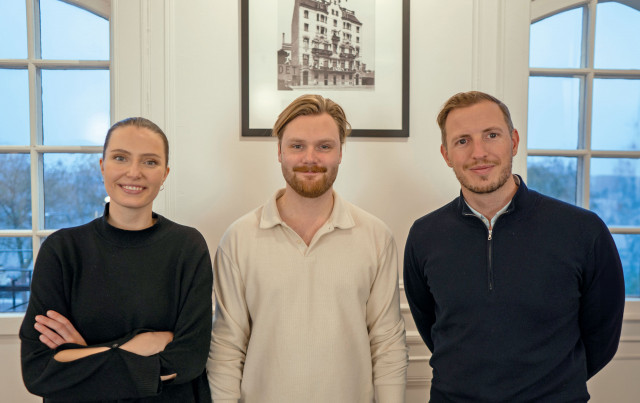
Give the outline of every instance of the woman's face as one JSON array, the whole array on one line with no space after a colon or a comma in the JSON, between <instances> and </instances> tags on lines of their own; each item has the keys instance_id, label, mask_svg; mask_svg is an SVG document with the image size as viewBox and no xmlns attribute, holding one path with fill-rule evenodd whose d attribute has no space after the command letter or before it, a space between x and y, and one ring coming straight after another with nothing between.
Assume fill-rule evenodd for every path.
<instances>
[{"instance_id":1,"label":"woman's face","mask_svg":"<svg viewBox=\"0 0 640 403\"><path fill-rule=\"evenodd\" d=\"M165 159L164 145L160 135L148 129L134 126L124 126L113 131L103 158L100 160L101 172L103 176L106 191L110 198L110 212L126 210L138 210L142 213L151 213L153 201L157 195L169 172Z\"/></svg>"}]
</instances>

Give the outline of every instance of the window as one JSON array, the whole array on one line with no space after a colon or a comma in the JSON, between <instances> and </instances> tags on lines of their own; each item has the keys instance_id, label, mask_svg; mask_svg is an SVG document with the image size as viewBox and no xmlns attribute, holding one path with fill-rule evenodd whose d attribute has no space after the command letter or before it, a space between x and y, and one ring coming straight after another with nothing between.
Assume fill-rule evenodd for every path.
<instances>
[{"instance_id":1,"label":"window","mask_svg":"<svg viewBox=\"0 0 640 403\"><path fill-rule=\"evenodd\" d=\"M305 23L304 26L304 31L307 32L308 32L309 28L309 24Z\"/></svg>"},{"instance_id":2,"label":"window","mask_svg":"<svg viewBox=\"0 0 640 403\"><path fill-rule=\"evenodd\" d=\"M309 38L305 37L303 39L303 48L306 50L308 50L309 46Z\"/></svg>"},{"instance_id":3,"label":"window","mask_svg":"<svg viewBox=\"0 0 640 403\"><path fill-rule=\"evenodd\" d=\"M628 0L619 2L590 0L577 2L575 6L558 11L546 10L542 7L532 7L533 18L531 27L528 129L528 180L531 187L551 196L589 209L597 213L609 227L619 250L624 270L627 297L640 297L640 44L637 40L637 28L640 24L640 1Z\"/></svg>"},{"instance_id":4,"label":"window","mask_svg":"<svg viewBox=\"0 0 640 403\"><path fill-rule=\"evenodd\" d=\"M308 10L304 10L303 14L304 16L304 18L308 19L309 17L309 12Z\"/></svg>"},{"instance_id":5,"label":"window","mask_svg":"<svg viewBox=\"0 0 640 403\"><path fill-rule=\"evenodd\" d=\"M0 263L0 312L20 312L26 309L33 262L43 239L57 229L84 223L102 214L106 194L102 185L98 162L105 134L110 124L110 68L109 21L97 15L98 10L89 11L58 0L3 1L0 16L0 142ZM41 33L38 38L32 32Z\"/></svg>"}]
</instances>

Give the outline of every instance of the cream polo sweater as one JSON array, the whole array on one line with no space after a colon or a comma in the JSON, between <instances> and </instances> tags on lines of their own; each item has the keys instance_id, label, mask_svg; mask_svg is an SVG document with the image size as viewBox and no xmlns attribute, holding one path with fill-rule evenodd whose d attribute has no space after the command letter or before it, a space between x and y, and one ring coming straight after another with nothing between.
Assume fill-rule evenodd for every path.
<instances>
[{"instance_id":1,"label":"cream polo sweater","mask_svg":"<svg viewBox=\"0 0 640 403\"><path fill-rule=\"evenodd\" d=\"M391 232L383 222L342 199L335 192L333 211L327 223L316 233L309 246L280 218L275 200L283 193L281 189L263 206L240 218L226 231L217 250L214 266L215 313L207 372L214 402L277 403L369 403L374 401L374 388L379 403L404 403L406 370L408 363L404 324L399 307L397 251Z\"/></svg>"}]
</instances>

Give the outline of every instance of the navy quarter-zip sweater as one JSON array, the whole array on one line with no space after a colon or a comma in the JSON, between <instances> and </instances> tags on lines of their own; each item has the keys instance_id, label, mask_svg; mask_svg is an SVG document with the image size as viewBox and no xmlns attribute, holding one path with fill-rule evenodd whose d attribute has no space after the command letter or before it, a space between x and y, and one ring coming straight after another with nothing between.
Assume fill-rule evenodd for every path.
<instances>
[{"instance_id":1,"label":"navy quarter-zip sweater","mask_svg":"<svg viewBox=\"0 0 640 403\"><path fill-rule=\"evenodd\" d=\"M462 195L443 207L417 220L410 230L405 250L404 285L411 311L421 336L432 353L430 364L433 369L431 402L521 402L534 401L557 402L586 402L589 398L585 382L609 362L617 350L621 329L625 295L622 269L616 246L605 224L594 213L540 194L527 188L522 180L508 210L497 219L490 237L487 227L467 206Z\"/></svg>"}]
</instances>

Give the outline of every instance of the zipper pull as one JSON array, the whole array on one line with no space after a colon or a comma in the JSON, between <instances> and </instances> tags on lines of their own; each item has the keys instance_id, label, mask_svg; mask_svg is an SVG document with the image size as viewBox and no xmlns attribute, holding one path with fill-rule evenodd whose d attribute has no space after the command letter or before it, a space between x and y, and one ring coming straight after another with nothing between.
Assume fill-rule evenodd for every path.
<instances>
[{"instance_id":1,"label":"zipper pull","mask_svg":"<svg viewBox=\"0 0 640 403\"><path fill-rule=\"evenodd\" d=\"M492 229L489 229L488 232L488 240L491 241L492 239Z\"/></svg>"}]
</instances>

